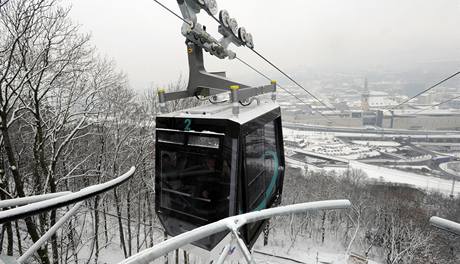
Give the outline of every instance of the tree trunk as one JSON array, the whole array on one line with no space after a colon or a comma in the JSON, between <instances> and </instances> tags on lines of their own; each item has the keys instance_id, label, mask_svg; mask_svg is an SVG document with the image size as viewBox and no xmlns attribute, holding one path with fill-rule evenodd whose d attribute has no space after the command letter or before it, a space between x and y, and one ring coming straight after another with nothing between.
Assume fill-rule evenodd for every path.
<instances>
[{"instance_id":1,"label":"tree trunk","mask_svg":"<svg viewBox=\"0 0 460 264\"><path fill-rule=\"evenodd\" d=\"M127 221L128 243L128 255L131 256L132 254L132 240L131 221L131 205L130 201L131 195L131 181L129 181L128 185L128 189L126 197L126 207L127 217Z\"/></svg>"},{"instance_id":2,"label":"tree trunk","mask_svg":"<svg viewBox=\"0 0 460 264\"><path fill-rule=\"evenodd\" d=\"M153 247L154 243L153 234L153 217L150 198L149 192L147 192L147 207L149 222L149 227L150 247Z\"/></svg>"},{"instance_id":3,"label":"tree trunk","mask_svg":"<svg viewBox=\"0 0 460 264\"><path fill-rule=\"evenodd\" d=\"M163 263L168 264L169 262L169 253L165 255L165 262ZM163 234L164 236L164 241L168 240L167 239L167 234L165 230Z\"/></svg>"},{"instance_id":4,"label":"tree trunk","mask_svg":"<svg viewBox=\"0 0 460 264\"><path fill-rule=\"evenodd\" d=\"M5 227L3 224L0 236L0 254L4 253L3 252L3 247L4 237L6 229L6 225Z\"/></svg>"},{"instance_id":5,"label":"tree trunk","mask_svg":"<svg viewBox=\"0 0 460 264\"><path fill-rule=\"evenodd\" d=\"M15 227L17 240L18 248L19 255L22 255L23 253L22 246L22 242L21 242L22 240L20 231L18 222L16 219L15 223Z\"/></svg>"},{"instance_id":6,"label":"tree trunk","mask_svg":"<svg viewBox=\"0 0 460 264\"><path fill-rule=\"evenodd\" d=\"M147 203L146 199L148 196L147 194L144 198L143 205L142 215L143 223L148 223L147 214L147 207L146 209ZM144 236L144 240L147 248L148 246L148 238L149 236L147 227L150 229L150 225L148 226L147 226L144 224L143 226ZM139 249L140 251L140 248Z\"/></svg>"},{"instance_id":7,"label":"tree trunk","mask_svg":"<svg viewBox=\"0 0 460 264\"><path fill-rule=\"evenodd\" d=\"M107 209L106 211L107 203L107 198L104 198L103 203L103 213L104 229L105 241L105 245L109 244L108 243L109 238L108 237L108 230L107 213L106 215Z\"/></svg>"},{"instance_id":8,"label":"tree trunk","mask_svg":"<svg viewBox=\"0 0 460 264\"><path fill-rule=\"evenodd\" d=\"M137 235L136 242L136 252L138 253L140 250L140 244L141 226L142 216L141 216L142 196L140 195L137 196L138 201L137 206L137 222L136 231ZM144 238L145 240L145 237Z\"/></svg>"},{"instance_id":9,"label":"tree trunk","mask_svg":"<svg viewBox=\"0 0 460 264\"><path fill-rule=\"evenodd\" d=\"M184 254L184 264L189 264L189 258L187 253L184 249L183 256Z\"/></svg>"},{"instance_id":10,"label":"tree trunk","mask_svg":"<svg viewBox=\"0 0 460 264\"><path fill-rule=\"evenodd\" d=\"M53 258L53 264L59 264L59 248L57 239L57 235L55 232L51 237L52 254ZM57 214L56 210L52 210L50 216L50 227L55 225L57 221ZM54 178L51 174L49 177L51 193L55 193L57 191L56 189L56 185L54 179Z\"/></svg>"},{"instance_id":11,"label":"tree trunk","mask_svg":"<svg viewBox=\"0 0 460 264\"><path fill-rule=\"evenodd\" d=\"M326 211L323 211L322 217L321 228L321 233L322 231L321 238L321 243L324 244L325 238L325 227L326 215Z\"/></svg>"},{"instance_id":12,"label":"tree trunk","mask_svg":"<svg viewBox=\"0 0 460 264\"><path fill-rule=\"evenodd\" d=\"M128 253L126 247L123 228L122 217L121 219L122 214L120 206L120 201L118 197L117 190L117 188L115 188L114 191L114 196L117 214L118 223L119 231L120 244L123 250L125 258L128 258Z\"/></svg>"},{"instance_id":13,"label":"tree trunk","mask_svg":"<svg viewBox=\"0 0 460 264\"><path fill-rule=\"evenodd\" d=\"M269 235L269 221L268 221L264 228L263 233L264 237L263 241L263 245L266 246L268 245Z\"/></svg>"},{"instance_id":14,"label":"tree trunk","mask_svg":"<svg viewBox=\"0 0 460 264\"><path fill-rule=\"evenodd\" d=\"M0 115L1 121L1 130L3 137L4 146L8 161L15 185L16 191L19 197L25 197L24 186L23 187L22 177L20 174L11 142L7 125L7 117L5 112L1 110ZM40 237L37 231L37 228L31 217L26 217L25 221L28 232L31 237L32 241L35 243ZM46 248L40 248L37 252L43 264L50 264Z\"/></svg>"},{"instance_id":15,"label":"tree trunk","mask_svg":"<svg viewBox=\"0 0 460 264\"><path fill-rule=\"evenodd\" d=\"M4 225L6 229L7 237L7 255L9 256L13 256L13 249L14 243L13 232L11 222L7 222L9 223L5 223Z\"/></svg>"},{"instance_id":16,"label":"tree trunk","mask_svg":"<svg viewBox=\"0 0 460 264\"><path fill-rule=\"evenodd\" d=\"M78 264L78 257L76 249L76 245L75 244L73 230L74 230L73 225L73 223L71 219L69 222L69 230L68 237L71 249L72 249L72 256L73 254L75 264Z\"/></svg>"},{"instance_id":17,"label":"tree trunk","mask_svg":"<svg viewBox=\"0 0 460 264\"><path fill-rule=\"evenodd\" d=\"M7 255L9 256L13 256L13 249L14 243L13 232L11 222L8 222L3 225L2 232L2 241L1 246L3 246L4 235L6 230L7 238ZM8 188L8 183L4 178L5 173L3 155L3 151L2 154L0 158L0 178L1 182L0 187L5 190L9 189ZM1 193L0 196L1 200L4 200L10 198L3 193ZM4 210L8 210L6 207ZM1 253L1 249L0 247L0 251Z\"/></svg>"},{"instance_id":18,"label":"tree trunk","mask_svg":"<svg viewBox=\"0 0 460 264\"><path fill-rule=\"evenodd\" d=\"M99 202L99 196L97 196L95 197L94 208L94 243L95 254L94 263L98 264L99 250L99 235L98 237L99 229L99 214L98 210Z\"/></svg>"}]
</instances>

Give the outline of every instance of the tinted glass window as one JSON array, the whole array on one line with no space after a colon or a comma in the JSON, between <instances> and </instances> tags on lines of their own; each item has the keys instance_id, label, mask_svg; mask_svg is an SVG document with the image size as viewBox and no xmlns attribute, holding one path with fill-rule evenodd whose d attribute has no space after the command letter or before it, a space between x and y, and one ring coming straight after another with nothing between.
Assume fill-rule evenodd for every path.
<instances>
[{"instance_id":1,"label":"tinted glass window","mask_svg":"<svg viewBox=\"0 0 460 264\"><path fill-rule=\"evenodd\" d=\"M270 193L267 193L268 196L271 196L276 189L276 185L274 185L277 175L275 175L275 168L279 167L279 153L276 140L276 133L274 121L265 125L264 132L265 130L265 145L264 143L265 151L265 158L264 162L265 168L265 175L266 179L267 189ZM268 188L273 187L270 189Z\"/></svg>"},{"instance_id":2,"label":"tinted glass window","mask_svg":"<svg viewBox=\"0 0 460 264\"><path fill-rule=\"evenodd\" d=\"M203 147L210 148L218 149L219 147L219 138L214 137L202 136L198 136L190 135L188 139L188 145L193 146Z\"/></svg>"},{"instance_id":3,"label":"tinted glass window","mask_svg":"<svg viewBox=\"0 0 460 264\"><path fill-rule=\"evenodd\" d=\"M248 211L263 209L269 201L276 189L277 169L279 165L279 152L277 149L276 132L275 121L267 123L264 127L258 129L246 136L246 173L248 188L247 198L248 200Z\"/></svg>"},{"instance_id":4,"label":"tinted glass window","mask_svg":"<svg viewBox=\"0 0 460 264\"><path fill-rule=\"evenodd\" d=\"M158 141L160 142L167 143L180 144L180 145L184 144L185 140L185 135L180 133L163 132L159 131L158 134Z\"/></svg>"},{"instance_id":5,"label":"tinted glass window","mask_svg":"<svg viewBox=\"0 0 460 264\"><path fill-rule=\"evenodd\" d=\"M160 205L164 208L188 216L194 217L204 221L210 221L224 217L228 215L229 177L229 166L222 166L221 160L216 156L194 153L178 151L161 151L161 198Z\"/></svg>"},{"instance_id":6,"label":"tinted glass window","mask_svg":"<svg viewBox=\"0 0 460 264\"><path fill-rule=\"evenodd\" d=\"M279 153L277 145L277 140L275 121L268 123L263 127L246 136L246 173L248 181L247 195L248 207L248 212L264 209L268 206L277 188L276 184L278 175L276 168L279 166ZM248 239L250 240L255 237L262 226L263 222L258 222L247 225L248 231Z\"/></svg>"},{"instance_id":7,"label":"tinted glass window","mask_svg":"<svg viewBox=\"0 0 460 264\"><path fill-rule=\"evenodd\" d=\"M264 128L259 128L246 136L246 151L245 155L246 163L246 174L248 186L248 199L249 205L251 209L256 207L258 202L263 196L265 184L264 169Z\"/></svg>"}]
</instances>

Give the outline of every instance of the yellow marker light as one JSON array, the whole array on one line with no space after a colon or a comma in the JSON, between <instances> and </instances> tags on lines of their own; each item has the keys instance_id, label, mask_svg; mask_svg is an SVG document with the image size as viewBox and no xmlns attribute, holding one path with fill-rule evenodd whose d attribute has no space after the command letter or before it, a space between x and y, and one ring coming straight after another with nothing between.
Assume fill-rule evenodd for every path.
<instances>
[{"instance_id":1,"label":"yellow marker light","mask_svg":"<svg viewBox=\"0 0 460 264\"><path fill-rule=\"evenodd\" d=\"M158 93L165 93L165 89L163 88L159 88L158 91Z\"/></svg>"},{"instance_id":2,"label":"yellow marker light","mask_svg":"<svg viewBox=\"0 0 460 264\"><path fill-rule=\"evenodd\" d=\"M231 91L232 90L236 90L240 89L240 86L238 85L234 85L230 86Z\"/></svg>"},{"instance_id":3,"label":"yellow marker light","mask_svg":"<svg viewBox=\"0 0 460 264\"><path fill-rule=\"evenodd\" d=\"M276 80L272 80L271 83L272 85L276 85L277 83L277 81Z\"/></svg>"}]
</instances>

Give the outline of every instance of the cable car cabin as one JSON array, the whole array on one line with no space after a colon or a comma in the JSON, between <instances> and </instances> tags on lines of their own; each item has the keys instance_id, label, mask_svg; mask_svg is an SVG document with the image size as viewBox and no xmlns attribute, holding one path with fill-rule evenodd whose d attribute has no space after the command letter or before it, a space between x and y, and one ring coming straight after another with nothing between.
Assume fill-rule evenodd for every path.
<instances>
[{"instance_id":1,"label":"cable car cabin","mask_svg":"<svg viewBox=\"0 0 460 264\"><path fill-rule=\"evenodd\" d=\"M240 112L238 116L232 114L232 104L214 104L157 116L156 123L156 211L167 233L173 236L230 216L272 207L281 198L285 166L280 106L270 101L239 108ZM266 223L260 222L246 227L241 235L249 247L253 245ZM198 241L195 245L208 250L213 249L228 233L222 233Z\"/></svg>"}]
</instances>

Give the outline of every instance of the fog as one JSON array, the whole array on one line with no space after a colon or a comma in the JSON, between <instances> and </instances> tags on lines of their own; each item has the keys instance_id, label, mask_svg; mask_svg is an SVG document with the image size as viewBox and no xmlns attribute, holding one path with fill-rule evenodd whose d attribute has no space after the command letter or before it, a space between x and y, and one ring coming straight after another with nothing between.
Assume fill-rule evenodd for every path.
<instances>
[{"instance_id":1,"label":"fog","mask_svg":"<svg viewBox=\"0 0 460 264\"><path fill-rule=\"evenodd\" d=\"M394 69L415 67L423 63L460 61L460 0L292 0L288 1L262 0L251 1L237 0L218 0L219 9L227 9L238 22L254 35L256 49L288 72L306 75L312 70L360 72L377 68ZM94 44L102 55L112 58L117 62L118 67L128 75L132 86L137 90L143 90L155 85L163 85L175 81L181 73L186 79L188 70L184 43L185 39L180 33L181 21L167 12L151 0L124 1L118 0L66 0L72 4L72 18L82 25L82 30L92 34ZM209 70L226 70L230 76L250 81L263 81L237 61L220 60L207 56L206 63ZM279 79L279 75L247 49L231 47L238 55L273 77ZM200 14L199 23L207 25L209 32L217 32L217 23L209 19L208 15ZM159 0L163 3L179 13L176 1L170 0Z\"/></svg>"}]
</instances>

